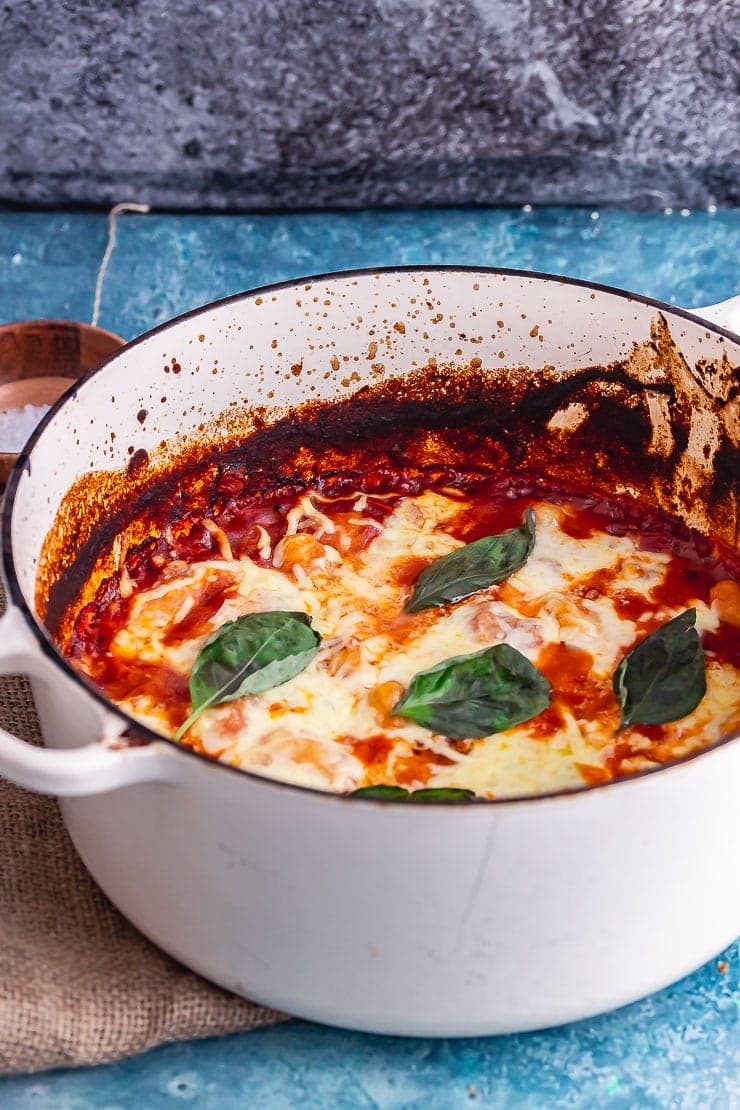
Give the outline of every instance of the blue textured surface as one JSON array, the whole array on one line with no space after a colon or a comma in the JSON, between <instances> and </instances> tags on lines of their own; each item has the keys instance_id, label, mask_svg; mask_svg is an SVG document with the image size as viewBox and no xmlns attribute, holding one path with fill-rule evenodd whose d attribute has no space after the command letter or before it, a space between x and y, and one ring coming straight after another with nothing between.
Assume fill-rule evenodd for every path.
<instances>
[{"instance_id":1,"label":"blue textured surface","mask_svg":"<svg viewBox=\"0 0 740 1110\"><path fill-rule=\"evenodd\" d=\"M248 1106L278 1108L423 1107L427 1110L481 1106L517 1110L610 1107L621 1110L643 1107L676 1110L738 1110L740 1106L740 952L738 944L672 988L612 1014L556 1030L516 1036L454 1041L404 1040L342 1032L300 1022L213 1041L165 1047L129 1061L107 1067L0 1080L0 1104L4 1108L28 1107L70 1110L173 1107L182 1103L217 1110ZM687 306L710 303L740 292L740 210L657 215L575 209L509 210L505 209L249 217L123 216L104 287L100 323L128 338L180 311L257 284L333 269L379 264L435 262L499 265L552 271L618 285ZM92 215L0 213L0 320L51 316L90 320L95 279L106 241L105 216ZM646 937L646 944L662 944L662 937Z\"/></svg>"},{"instance_id":2,"label":"blue textured surface","mask_svg":"<svg viewBox=\"0 0 740 1110\"><path fill-rule=\"evenodd\" d=\"M715 302L739 291L740 209L649 215L611 210L571 209L460 209L339 214L318 213L286 216L121 216L118 225L117 242L106 277L99 323L127 338L194 306L258 285L314 273L365 266L422 263L474 264L531 269L574 276L627 288L687 307ZM89 321L92 312L94 279L107 241L105 216L80 214L0 213L0 313L5 320L57 316Z\"/></svg>"}]
</instances>

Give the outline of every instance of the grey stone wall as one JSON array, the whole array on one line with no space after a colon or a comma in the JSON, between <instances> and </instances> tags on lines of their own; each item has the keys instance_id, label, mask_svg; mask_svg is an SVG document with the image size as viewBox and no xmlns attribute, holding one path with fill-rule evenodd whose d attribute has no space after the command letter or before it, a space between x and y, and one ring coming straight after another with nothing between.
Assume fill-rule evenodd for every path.
<instances>
[{"instance_id":1,"label":"grey stone wall","mask_svg":"<svg viewBox=\"0 0 740 1110\"><path fill-rule=\"evenodd\" d=\"M647 206L740 203L740 3L736 0L247 0L159 0L7 0L0 8L0 200L44 205L142 200L161 206L267 208L449 203L614 202Z\"/></svg>"}]
</instances>

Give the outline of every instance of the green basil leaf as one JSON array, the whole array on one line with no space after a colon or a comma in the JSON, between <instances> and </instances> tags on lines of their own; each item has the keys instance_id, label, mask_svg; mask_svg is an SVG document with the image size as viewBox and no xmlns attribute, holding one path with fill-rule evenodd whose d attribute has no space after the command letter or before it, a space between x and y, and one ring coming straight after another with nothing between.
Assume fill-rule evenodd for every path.
<instances>
[{"instance_id":1,"label":"green basil leaf","mask_svg":"<svg viewBox=\"0 0 740 1110\"><path fill-rule=\"evenodd\" d=\"M405 694L393 710L393 716L404 716L429 729L455 739L470 739L483 737L512 727L536 716L550 704L551 684L525 656L507 644L498 644L474 654L452 658L414 676Z\"/></svg>"},{"instance_id":2,"label":"green basil leaf","mask_svg":"<svg viewBox=\"0 0 740 1110\"><path fill-rule=\"evenodd\" d=\"M444 802L450 802L457 803L471 800L476 798L475 793L469 789L459 788L429 788L419 789L410 792L403 787L383 784L379 784L371 786L360 788L352 792L350 796L389 800L417 802L421 803Z\"/></svg>"},{"instance_id":3,"label":"green basil leaf","mask_svg":"<svg viewBox=\"0 0 740 1110\"><path fill-rule=\"evenodd\" d=\"M316 654L322 638L311 627L310 620L304 612L272 611L247 614L223 625L213 633L200 650L190 675L189 685L193 710L174 736L178 741L205 710L213 706L251 694L256 694L286 682L302 671Z\"/></svg>"},{"instance_id":4,"label":"green basil leaf","mask_svg":"<svg viewBox=\"0 0 740 1110\"><path fill-rule=\"evenodd\" d=\"M635 724L660 724L680 719L694 710L706 692L705 659L700 637L695 627L696 609L692 608L668 621L649 635L621 660L613 675L613 688L621 709L621 730Z\"/></svg>"},{"instance_id":5,"label":"green basil leaf","mask_svg":"<svg viewBox=\"0 0 740 1110\"><path fill-rule=\"evenodd\" d=\"M459 601L506 578L525 563L534 545L535 537L535 519L532 510L528 507L522 525L497 535L482 538L437 559L419 575L410 598L405 607L408 612L416 612L430 607Z\"/></svg>"},{"instance_id":6,"label":"green basil leaf","mask_svg":"<svg viewBox=\"0 0 740 1110\"><path fill-rule=\"evenodd\" d=\"M372 798L382 800L405 800L409 798L409 791L402 787L392 785L378 784L357 789L351 793L351 797L359 797Z\"/></svg>"},{"instance_id":7,"label":"green basil leaf","mask_svg":"<svg viewBox=\"0 0 740 1110\"><path fill-rule=\"evenodd\" d=\"M416 803L427 803L446 802L455 803L466 802L475 799L476 795L472 790L461 788L440 788L431 788L417 789L410 794L409 801Z\"/></svg>"}]
</instances>

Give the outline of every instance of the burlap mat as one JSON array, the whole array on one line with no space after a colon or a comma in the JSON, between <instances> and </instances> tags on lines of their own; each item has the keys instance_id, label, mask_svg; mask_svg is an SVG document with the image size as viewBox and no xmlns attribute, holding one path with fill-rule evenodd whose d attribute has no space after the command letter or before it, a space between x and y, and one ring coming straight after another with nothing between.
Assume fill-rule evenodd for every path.
<instances>
[{"instance_id":1,"label":"burlap mat","mask_svg":"<svg viewBox=\"0 0 740 1110\"><path fill-rule=\"evenodd\" d=\"M58 1066L94 1064L118 1059L163 1043L247 1030L283 1019L282 1015L217 989L158 950L131 926L103 895L81 863L64 828L56 801L26 792L0 778L0 1073L30 1072ZM28 683L21 677L0 678L0 725L29 741L40 743L40 732ZM0 582L0 612L5 604Z\"/></svg>"}]
</instances>

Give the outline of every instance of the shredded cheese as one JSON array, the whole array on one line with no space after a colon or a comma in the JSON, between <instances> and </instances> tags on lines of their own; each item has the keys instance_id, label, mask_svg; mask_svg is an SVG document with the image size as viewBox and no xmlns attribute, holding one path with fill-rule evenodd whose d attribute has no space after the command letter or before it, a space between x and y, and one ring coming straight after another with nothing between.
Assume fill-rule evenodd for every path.
<instances>
[{"instance_id":1,"label":"shredded cheese","mask_svg":"<svg viewBox=\"0 0 740 1110\"><path fill-rule=\"evenodd\" d=\"M198 652L215 628L246 613L274 610L304 611L323 639L317 654L304 671L278 687L206 710L187 734L184 742L236 766L271 777L335 792L380 782L416 787L465 787L486 798L528 795L583 785L613 776L619 714L610 679L618 662L646 633L645 616L631 617L616 604L621 592L656 597L670 567L671 555L642 550L634 538L593 530L586 539L574 539L563 526L563 508L547 502L535 503L536 543L526 563L506 580L456 603L409 615L403 610L413 584L403 572L411 559L424 566L462 546L454 527L468 504L459 490L401 497L382 523L364 513L368 495L356 494L333 500L352 501L356 512L332 515L331 499L307 492L286 514L284 534L274 546L266 529L259 525L257 556L267 567L244 555L237 559L223 530L210 519L203 523L218 545L218 557L194 563L172 578L164 574L153 587L136 591L125 569L125 551L119 551L120 594L131 599L128 619L111 640L110 654L130 666L161 666L186 681ZM459 743L392 713L394 706L415 675L443 661L504 641L540 667L554 650L588 662L588 674L578 681L595 697L593 714L583 713L554 686L553 705L545 715L482 739ZM664 727L661 749L638 744L623 759L620 772L644 768L711 743L740 725L739 673L730 664L708 661L707 694L693 714ZM157 693L140 689L119 699L121 705L151 727L169 736L173 731ZM199 591L218 590L227 583L206 623L179 637L178 626L197 617ZM694 598L700 633L715 632L727 590L711 605ZM650 628L676 614L676 609L656 601L649 612ZM358 528L370 530L358 549L355 540ZM604 587L588 586L602 575Z\"/></svg>"}]
</instances>

